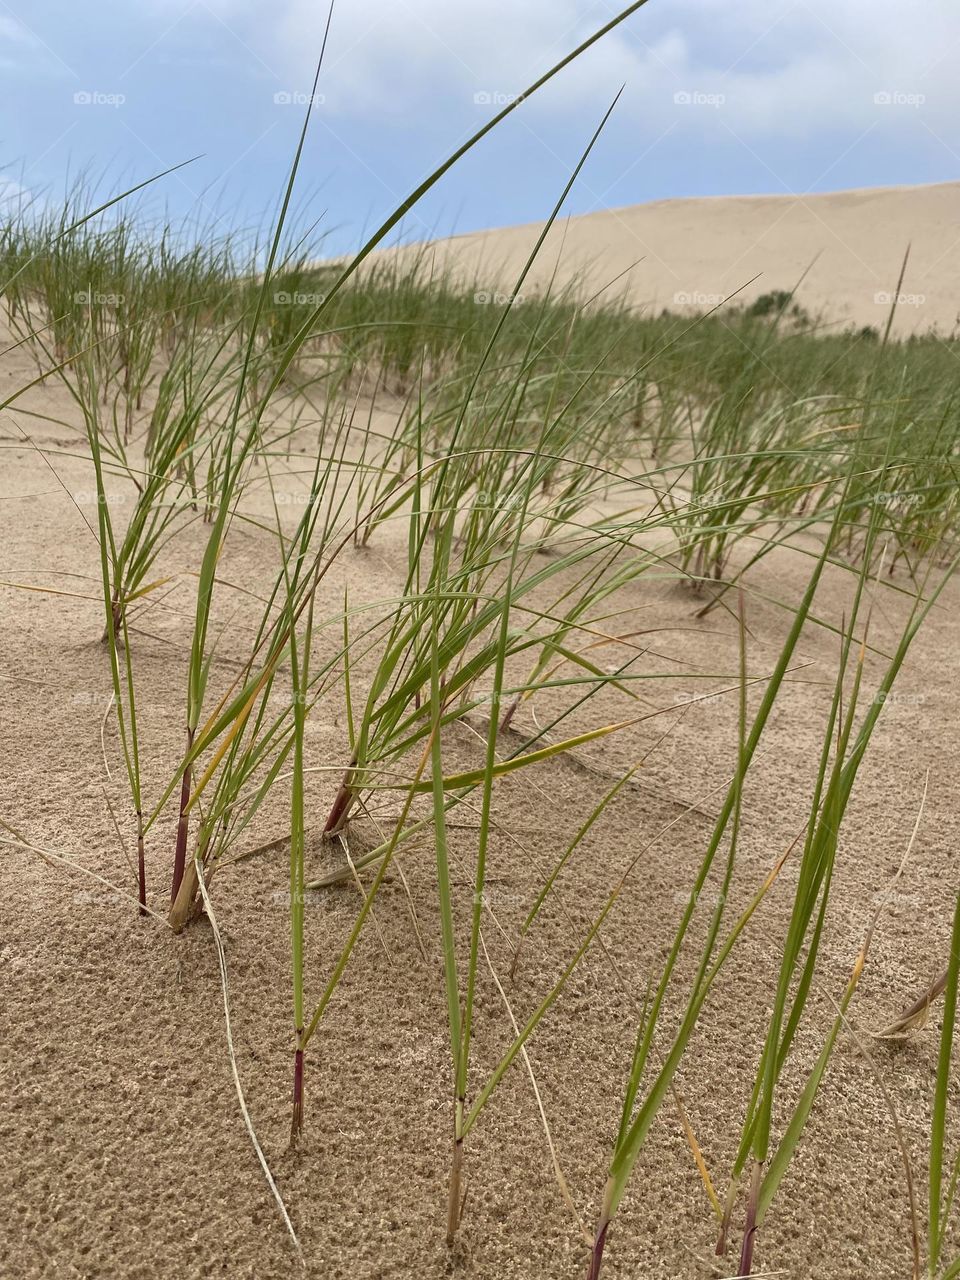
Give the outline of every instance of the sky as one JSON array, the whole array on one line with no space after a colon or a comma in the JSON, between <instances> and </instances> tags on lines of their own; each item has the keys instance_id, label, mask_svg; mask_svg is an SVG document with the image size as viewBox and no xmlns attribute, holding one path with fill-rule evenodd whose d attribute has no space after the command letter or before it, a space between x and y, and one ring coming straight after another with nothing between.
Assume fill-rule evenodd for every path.
<instances>
[{"instance_id":1,"label":"sky","mask_svg":"<svg viewBox=\"0 0 960 1280\"><path fill-rule=\"evenodd\" d=\"M802 195L855 187L947 181L960 178L960 5L951 0L736 0L652 0L515 112L462 161L405 223L406 239L533 221L546 217L618 89L624 91L565 207L571 214L677 196L763 193ZM141 203L146 212L225 229L265 225L283 188L304 116L327 17L327 0L99 0L90 4L0 0L0 68L6 89L0 109L0 207L11 208L27 199L56 204L80 174L105 198L186 159L192 163L151 187ZM321 230L332 252L348 251L470 134L621 8L611 0L337 0L297 186L298 219Z\"/></svg>"}]
</instances>

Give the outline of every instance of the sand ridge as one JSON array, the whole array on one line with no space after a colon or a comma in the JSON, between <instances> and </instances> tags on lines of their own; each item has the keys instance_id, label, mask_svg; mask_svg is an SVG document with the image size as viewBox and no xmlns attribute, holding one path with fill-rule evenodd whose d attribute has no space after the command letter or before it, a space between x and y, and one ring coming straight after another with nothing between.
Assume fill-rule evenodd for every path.
<instances>
[{"instance_id":1,"label":"sand ridge","mask_svg":"<svg viewBox=\"0 0 960 1280\"><path fill-rule=\"evenodd\" d=\"M301 1275L241 1121L227 1063L216 953L204 922L174 937L86 878L5 843L0 857L0 1277L224 1277L266 1280ZM295 1155L288 1151L291 1050L285 793L265 803L256 837L276 846L224 870L212 886L230 977L237 1061L254 1122L296 1226L310 1276L579 1280L587 1260L577 1222L559 1195L528 1076L516 1062L470 1139L463 1241L451 1259L442 1243L450 1132L449 1068L432 847L424 840L402 863L427 954L423 954L400 881L388 883L307 1060L306 1140ZM588 1227L594 1223L643 994L659 968L709 834L710 797L727 781L736 741L736 707L723 697L688 709L665 744L656 721L584 748L567 760L502 781L491 857L489 954L519 1020L536 1008L636 850L650 847L608 925L528 1047L564 1173ZM114 881L129 882L107 804L127 813L118 742L106 714L110 691L95 540L37 451L45 449L67 487L90 500L91 468L74 402L52 383L30 390L0 424L0 579L64 587L72 594L53 597L0 586L0 817L34 842ZM817 1056L866 927L901 861L926 784L928 800L913 856L881 923L852 1017L865 1030L882 1027L944 966L960 836L956 797L960 789L960 583L952 582L918 639L872 741L843 831L819 981L786 1078L798 1090ZM846 1040L831 1063L804 1142L760 1235L759 1266L799 1280L900 1280L911 1267L905 1180L888 1110L871 1068ZM724 1188L753 1076L772 970L788 920L795 874L789 864L714 992L677 1083L714 1180ZM734 1259L715 1259L716 1224L674 1110L665 1106L652 1130L611 1233L604 1275L668 1280L732 1274ZM813 628L802 638L803 678L789 683L748 786L735 900L744 904L802 825L836 661L835 636ZM190 607L204 530L191 526L157 566L178 589L136 637L146 786L153 795L179 760ZM638 579L622 606L670 630L671 656L691 669L736 668L737 628L724 614L697 620L698 601L676 584ZM930 1117L937 1021L902 1046L875 1045L873 1054L918 1162ZM770 601L800 598L809 559L782 548L751 571L750 669L763 671L782 639L787 615ZM347 580L356 603L388 599L407 565L404 538L386 526L366 552L347 547L330 576L327 601L336 609ZM646 763L571 860L509 983L512 942L545 874L613 779L642 757ZM314 996L359 908L354 887L322 893L309 906L307 966ZM480 975L476 1067L490 1068L511 1038L509 1022L492 976ZM224 578L258 580L276 569L269 535L248 524L228 541ZM327 708L310 731L315 759L344 761L347 737L342 708ZM240 661L258 606L233 599L218 606L238 623L225 636L216 662ZM161 907L169 873L173 823L163 823L148 842L148 885ZM850 604L850 575L827 572L816 612L837 625ZM879 650L899 634L905 598L879 590L873 636ZM456 907L470 909L473 836L467 828L454 835ZM450 763L476 764L478 722L451 732ZM308 798L314 834L330 801L328 774L312 774ZM34 369L22 350L0 362L2 386L26 384ZM619 717L622 704L608 691L570 729ZM328 870L333 854L312 838L310 870ZM681 678L658 696L679 708L691 693ZM688 235L718 206L711 200L689 210ZM679 1014L670 1007L660 1048ZM358 822L358 846L373 835Z\"/></svg>"},{"instance_id":2,"label":"sand ridge","mask_svg":"<svg viewBox=\"0 0 960 1280\"><path fill-rule=\"evenodd\" d=\"M587 296L615 281L604 296L621 297L647 309L693 313L707 310L740 289L739 300L748 303L765 292L793 289L803 279L796 299L812 315L833 324L884 328L906 251L911 255L900 292L895 331L953 333L960 313L960 182L924 186L873 188L832 193L678 198L575 216L559 221L551 230L525 287L531 291L581 278ZM479 292L510 292L544 224L536 223L460 235L401 250L401 254L426 254L428 261L475 285Z\"/></svg>"}]
</instances>

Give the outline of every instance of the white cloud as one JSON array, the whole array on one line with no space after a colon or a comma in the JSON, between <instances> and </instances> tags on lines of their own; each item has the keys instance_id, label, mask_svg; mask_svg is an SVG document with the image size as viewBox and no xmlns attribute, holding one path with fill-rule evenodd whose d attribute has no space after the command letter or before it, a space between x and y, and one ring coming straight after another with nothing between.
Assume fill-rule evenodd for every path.
<instances>
[{"instance_id":1,"label":"white cloud","mask_svg":"<svg viewBox=\"0 0 960 1280\"><path fill-rule=\"evenodd\" d=\"M561 116L606 103L620 83L628 84L624 108L654 127L704 128L704 116L678 110L675 94L685 92L722 100L722 122L747 139L782 133L802 136L827 129L896 130L907 124L911 107L947 128L960 105L960 83L953 72L960 45L960 11L947 0L929 0L912 20L899 0L745 0L734 7L722 0L653 0L564 73L562 81L527 110ZM488 92L499 101L516 92L616 12L610 0L396 0L357 0L336 10L323 83L329 110L345 116L372 117L385 112L417 118ZM302 82L309 79L326 12L316 0L288 0L273 22L281 62ZM874 102L884 92L894 96L891 104Z\"/></svg>"},{"instance_id":2,"label":"white cloud","mask_svg":"<svg viewBox=\"0 0 960 1280\"><path fill-rule=\"evenodd\" d=\"M890 127L899 121L893 113L878 114L878 108L887 105L921 108L938 121L950 120L960 102L960 86L952 70L960 44L960 12L942 0L932 0L924 6L922 20L909 22L899 0L814 0L770 4L762 0L744 0L732 10L718 0L682 0L671 12L677 14L676 30L683 32L688 54L685 72L690 79L702 78L706 89L724 93L731 123L755 136L785 133L800 134L834 128ZM723 48L723 56L710 56L710 48ZM891 104L876 100L887 93L894 99Z\"/></svg>"},{"instance_id":3,"label":"white cloud","mask_svg":"<svg viewBox=\"0 0 960 1280\"><path fill-rule=\"evenodd\" d=\"M576 0L449 0L367 0L337 9L323 80L336 104L346 113L367 115L386 110L427 110L440 104L444 98L470 102L478 92L502 97L518 92L611 16L609 7ZM567 104L601 89L606 97L638 68L636 55L615 34L588 55L587 68L573 66L565 79ZM313 0L290 0L279 28L279 40L304 76L319 45L321 18Z\"/></svg>"},{"instance_id":4,"label":"white cloud","mask_svg":"<svg viewBox=\"0 0 960 1280\"><path fill-rule=\"evenodd\" d=\"M28 30L19 22L9 17L0 15L0 41L18 44L32 44L36 43L34 38Z\"/></svg>"}]
</instances>

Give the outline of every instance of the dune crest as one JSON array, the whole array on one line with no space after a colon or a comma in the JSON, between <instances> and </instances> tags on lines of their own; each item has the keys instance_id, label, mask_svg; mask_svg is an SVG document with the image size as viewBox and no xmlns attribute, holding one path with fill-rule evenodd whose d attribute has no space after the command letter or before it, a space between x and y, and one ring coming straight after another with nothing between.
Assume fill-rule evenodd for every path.
<instances>
[{"instance_id":1,"label":"dune crest","mask_svg":"<svg viewBox=\"0 0 960 1280\"><path fill-rule=\"evenodd\" d=\"M806 311L831 323L882 328L895 293L904 253L910 248L910 259L900 294L895 327L901 334L927 331L954 332L960 311L960 182L933 185L862 189L823 194L677 198L575 216L553 227L529 279L530 291L544 288L554 273L561 286L579 275L590 292L609 286L608 294L651 309L694 313L708 309L738 290L746 303L773 290L792 289L807 271L797 299ZM428 259L482 290L507 292L512 286L543 224L535 223L456 236L399 250L402 255L427 252Z\"/></svg>"}]
</instances>

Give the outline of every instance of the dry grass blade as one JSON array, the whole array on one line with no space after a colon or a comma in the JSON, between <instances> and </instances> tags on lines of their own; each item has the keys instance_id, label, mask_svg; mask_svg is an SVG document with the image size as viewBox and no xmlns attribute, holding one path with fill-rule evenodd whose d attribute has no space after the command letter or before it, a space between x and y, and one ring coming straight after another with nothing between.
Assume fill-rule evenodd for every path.
<instances>
[{"instance_id":1,"label":"dry grass blade","mask_svg":"<svg viewBox=\"0 0 960 1280\"><path fill-rule=\"evenodd\" d=\"M592 1238L584 1220L571 1194L567 1180L563 1172L551 1131L540 1091L526 1047L522 1045L520 1053L528 1074L548 1146L555 1177L563 1200L578 1222L581 1237L588 1246L592 1243ZM515 1037L519 1037L522 1032L513 1012L510 1002L492 962L481 929L480 936L480 945L489 971L499 993L510 1022Z\"/></svg>"},{"instance_id":2,"label":"dry grass blade","mask_svg":"<svg viewBox=\"0 0 960 1280\"><path fill-rule=\"evenodd\" d=\"M138 906L141 914L148 915L168 928L166 916L140 904L138 895L125 890L105 877L73 860L26 840L0 818L0 826L12 833L13 839L0 838L0 844L20 848L34 853L52 866L68 868L94 881L113 894Z\"/></svg>"},{"instance_id":3,"label":"dry grass blade","mask_svg":"<svg viewBox=\"0 0 960 1280\"><path fill-rule=\"evenodd\" d=\"M948 977L948 971L944 971L924 991L896 1020L881 1031L873 1033L876 1039L904 1039L912 1032L923 1028L928 1022L930 1009L934 1003L943 993L946 988Z\"/></svg>"},{"instance_id":4,"label":"dry grass blade","mask_svg":"<svg viewBox=\"0 0 960 1280\"><path fill-rule=\"evenodd\" d=\"M244 1124L272 1196L275 1201L294 1248L301 1268L307 1270L301 1246L287 1209L256 1133L247 1105L237 1065L233 1039L226 960L218 923L202 872L198 867L197 881L206 916L209 922L217 954L223 1005L226 1042L230 1068Z\"/></svg>"},{"instance_id":5,"label":"dry grass blade","mask_svg":"<svg viewBox=\"0 0 960 1280\"><path fill-rule=\"evenodd\" d=\"M910 1232L913 1263L912 1280L920 1280L921 1270L921 1254L919 1216L911 1156L905 1133L895 1103L876 1063L869 1051L865 1038L842 1011L839 1004L831 997L831 1001L843 1025L870 1068L891 1120L904 1169L910 1218Z\"/></svg>"}]
</instances>

